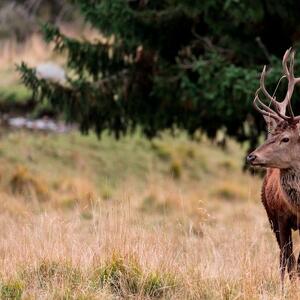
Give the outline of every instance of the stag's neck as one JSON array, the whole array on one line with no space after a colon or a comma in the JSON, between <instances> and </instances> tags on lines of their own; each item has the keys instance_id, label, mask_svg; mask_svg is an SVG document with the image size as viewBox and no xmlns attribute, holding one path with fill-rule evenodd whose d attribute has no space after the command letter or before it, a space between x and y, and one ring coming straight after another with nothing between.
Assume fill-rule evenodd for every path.
<instances>
[{"instance_id":1,"label":"stag's neck","mask_svg":"<svg viewBox=\"0 0 300 300\"><path fill-rule=\"evenodd\" d=\"M286 170L280 170L280 180L282 188L286 195L288 199L287 199L293 206L297 206L300 210L300 169L288 169Z\"/></svg>"}]
</instances>

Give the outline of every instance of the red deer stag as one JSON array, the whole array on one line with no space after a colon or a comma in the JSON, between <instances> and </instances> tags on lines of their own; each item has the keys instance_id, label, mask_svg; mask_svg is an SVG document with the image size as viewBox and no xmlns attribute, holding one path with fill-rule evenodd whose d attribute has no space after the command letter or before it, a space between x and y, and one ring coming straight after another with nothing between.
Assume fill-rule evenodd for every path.
<instances>
[{"instance_id":1,"label":"red deer stag","mask_svg":"<svg viewBox=\"0 0 300 300\"><path fill-rule=\"evenodd\" d=\"M267 172L263 184L261 197L269 219L271 227L274 232L280 248L280 266L281 280L283 284L286 267L291 279L297 271L300 276L300 254L297 261L297 266L295 271L295 258L293 252L293 248L291 230L296 230L300 229L300 121L300 116L294 116L291 105L291 98L296 84L300 83L300 77L294 78L294 51L288 49L284 56L282 62L284 76L288 82L287 92L284 99L280 102L274 97L270 95L265 86L266 67L263 68L260 81L260 86L256 93L254 101L254 106L264 117L270 129L267 139L264 144L248 155L247 160L252 166L258 166L267 168ZM264 104L258 96L262 93L266 99L271 103L269 105Z\"/></svg>"}]
</instances>

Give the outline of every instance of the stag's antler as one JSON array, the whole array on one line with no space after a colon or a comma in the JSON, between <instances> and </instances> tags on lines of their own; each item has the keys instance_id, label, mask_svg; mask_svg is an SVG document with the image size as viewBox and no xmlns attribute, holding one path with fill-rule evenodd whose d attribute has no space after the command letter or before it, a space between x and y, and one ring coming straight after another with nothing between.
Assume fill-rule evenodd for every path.
<instances>
[{"instance_id":1,"label":"stag's antler","mask_svg":"<svg viewBox=\"0 0 300 300\"><path fill-rule=\"evenodd\" d=\"M291 98L296 84L300 83L300 77L295 78L294 73L294 59L295 53L290 47L285 53L282 62L283 71L284 75L283 77L287 78L288 82L288 86L286 96L282 102L277 101L276 98L270 95L265 86L266 66L264 66L261 76L260 83L260 88L256 91L255 98L253 102L254 106L258 111L264 115L274 119L277 121L284 120L291 122L295 122L300 120L300 116L295 117L291 105ZM273 109L262 102L259 97L259 92L261 91L270 102L273 107ZM286 108L288 109L290 116L286 116Z\"/></svg>"}]
</instances>

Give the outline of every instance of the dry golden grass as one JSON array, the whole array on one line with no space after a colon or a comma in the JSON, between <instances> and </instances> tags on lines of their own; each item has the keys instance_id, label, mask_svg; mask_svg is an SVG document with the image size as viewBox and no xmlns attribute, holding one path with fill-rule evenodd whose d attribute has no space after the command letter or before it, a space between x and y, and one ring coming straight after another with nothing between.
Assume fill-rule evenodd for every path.
<instances>
[{"instance_id":1,"label":"dry golden grass","mask_svg":"<svg viewBox=\"0 0 300 300\"><path fill-rule=\"evenodd\" d=\"M300 299L300 290L297 283L292 284L286 279L285 294L281 293L278 268L278 248L272 234L263 208L259 201L260 179L241 172L240 166L242 153L235 144L231 143L228 155L205 141L199 144L182 139L172 139L167 137L160 142L174 149L174 155L182 159L181 178L172 177L169 172L171 160L161 156L149 143L134 138L118 142L105 138L101 141L72 134L64 136L42 136L23 133L15 133L0 141L0 197L0 291L2 299L235 299ZM144 177L140 175L141 164L134 165L133 160L143 156ZM40 198L38 185L46 186L48 199ZM186 156L179 144L192 149L193 155ZM102 197L102 193L108 186L110 197ZM18 186L18 192L12 191L14 185ZM127 174L124 178L119 168ZM72 161L75 153L77 162ZM77 161L85 161L84 165Z\"/></svg>"},{"instance_id":2,"label":"dry golden grass","mask_svg":"<svg viewBox=\"0 0 300 300\"><path fill-rule=\"evenodd\" d=\"M79 208L69 213L61 213L57 211L30 212L30 217L20 215L17 209L11 217L11 212L3 211L0 218L1 231L0 256L1 276L3 284L13 283L20 286L24 297L42 297L53 300L60 294L62 298L68 296L78 298L82 296L106 299L107 295L138 298L150 298L142 287L145 280L154 273L163 278L158 281L158 291L152 291L162 297L177 299L271 299L280 298L280 287L278 279L277 262L278 250L270 234L263 211L251 202L239 204L234 207L225 209L223 220L205 218L201 224L201 234L197 234L189 227L192 221L185 212L185 203L176 214L180 222L166 215L146 215L135 210L133 204L141 199L125 197L120 203L107 205L100 203L91 209L91 219L87 220ZM125 272L122 265L116 267L115 273L105 281L102 273L94 275L98 268L112 268L116 257L124 260ZM134 287L130 287L130 279Z\"/></svg>"}]
</instances>

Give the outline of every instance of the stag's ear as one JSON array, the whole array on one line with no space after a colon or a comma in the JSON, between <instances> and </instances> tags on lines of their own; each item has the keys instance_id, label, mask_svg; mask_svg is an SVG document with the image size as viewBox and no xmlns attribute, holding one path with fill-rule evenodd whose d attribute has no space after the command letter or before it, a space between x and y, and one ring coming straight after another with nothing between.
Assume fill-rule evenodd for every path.
<instances>
[{"instance_id":1,"label":"stag's ear","mask_svg":"<svg viewBox=\"0 0 300 300\"><path fill-rule=\"evenodd\" d=\"M276 120L268 116L264 116L266 115L263 116L267 126L268 132L271 132L276 128L277 124Z\"/></svg>"}]
</instances>

